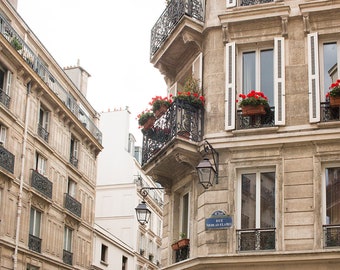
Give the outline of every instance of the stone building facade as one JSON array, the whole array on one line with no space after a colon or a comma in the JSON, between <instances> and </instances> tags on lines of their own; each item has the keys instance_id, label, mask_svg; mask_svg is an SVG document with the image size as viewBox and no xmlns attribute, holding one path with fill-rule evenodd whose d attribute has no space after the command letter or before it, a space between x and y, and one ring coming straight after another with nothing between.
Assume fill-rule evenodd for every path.
<instances>
[{"instance_id":1,"label":"stone building facade","mask_svg":"<svg viewBox=\"0 0 340 270\"><path fill-rule=\"evenodd\" d=\"M164 76L168 86L168 94L178 95L183 89L187 77L192 76L198 80L206 100L203 108L195 108L175 102L161 118L156 121L152 130L144 135L143 148L143 169L166 188L163 225L162 268L168 269L337 269L340 265L340 182L338 174L340 168L339 119L339 105L332 105L326 95L332 82L340 76L337 67L339 60L340 23L336 15L340 9L340 1L310 1L172 0L152 29L150 61ZM205 151L205 139L219 155L218 168L218 180L206 189L199 184L196 167L205 154L212 161L211 151ZM268 97L269 105L264 115L245 115L239 106L239 94L248 94L252 90L261 91ZM184 231L190 242L178 250L173 250L172 245ZM166 137L156 135L166 128L168 132ZM189 133L187 137L181 136L183 129Z\"/></svg>"},{"instance_id":2,"label":"stone building facade","mask_svg":"<svg viewBox=\"0 0 340 270\"><path fill-rule=\"evenodd\" d=\"M0 269L90 269L92 260L94 213L96 174L96 159L102 148L101 141L101 133L98 128L98 115L86 99L85 95L77 87L64 70L60 67L19 15L13 6L6 1L0 1L0 168ZM84 69L75 66L71 71L78 70L79 74L84 74Z\"/></svg>"}]
</instances>

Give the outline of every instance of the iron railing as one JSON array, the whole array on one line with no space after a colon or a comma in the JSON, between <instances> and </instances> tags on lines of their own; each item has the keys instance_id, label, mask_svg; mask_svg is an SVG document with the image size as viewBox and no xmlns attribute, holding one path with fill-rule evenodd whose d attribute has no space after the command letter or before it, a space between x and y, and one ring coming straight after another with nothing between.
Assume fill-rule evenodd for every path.
<instances>
[{"instance_id":1,"label":"iron railing","mask_svg":"<svg viewBox=\"0 0 340 270\"><path fill-rule=\"evenodd\" d=\"M41 253L41 244L42 240L38 237L35 236L31 234L29 234L29 238L28 245L29 249L39 253Z\"/></svg>"},{"instance_id":2,"label":"iron railing","mask_svg":"<svg viewBox=\"0 0 340 270\"><path fill-rule=\"evenodd\" d=\"M239 0L238 3L239 6L247 6L261 4L267 3L274 2L274 0Z\"/></svg>"},{"instance_id":3,"label":"iron railing","mask_svg":"<svg viewBox=\"0 0 340 270\"><path fill-rule=\"evenodd\" d=\"M0 103L4 104L9 110L10 103L10 99L11 100L9 96L0 88Z\"/></svg>"},{"instance_id":4,"label":"iron railing","mask_svg":"<svg viewBox=\"0 0 340 270\"><path fill-rule=\"evenodd\" d=\"M321 114L320 121L323 122L339 121L340 119L340 106L338 107L331 107L329 102L321 102L320 107L320 112Z\"/></svg>"},{"instance_id":5,"label":"iron railing","mask_svg":"<svg viewBox=\"0 0 340 270\"><path fill-rule=\"evenodd\" d=\"M31 185L34 188L42 194L50 199L52 199L52 197L53 183L47 178L39 173L35 170L32 170Z\"/></svg>"},{"instance_id":6,"label":"iron railing","mask_svg":"<svg viewBox=\"0 0 340 270\"><path fill-rule=\"evenodd\" d=\"M48 142L49 134L49 132L44 128L43 128L41 124L38 124L38 135L47 142Z\"/></svg>"},{"instance_id":7,"label":"iron railing","mask_svg":"<svg viewBox=\"0 0 340 270\"><path fill-rule=\"evenodd\" d=\"M50 72L40 57L34 53L31 49L11 26L9 22L0 14L0 32L17 51L26 62L39 76L50 88L58 97L70 110L82 123L86 122L86 128L101 144L102 140L102 134L93 122L81 109L74 97L67 91L63 87L54 77Z\"/></svg>"},{"instance_id":8,"label":"iron railing","mask_svg":"<svg viewBox=\"0 0 340 270\"><path fill-rule=\"evenodd\" d=\"M68 251L64 249L63 252L63 262L69 265L72 265L73 263L73 253Z\"/></svg>"},{"instance_id":9,"label":"iron railing","mask_svg":"<svg viewBox=\"0 0 340 270\"><path fill-rule=\"evenodd\" d=\"M271 127L275 126L275 108L271 107L269 112L268 112L264 115L243 116L242 114L242 110L238 110L237 113L237 120L236 122L238 131L239 130L243 129L260 128L267 127Z\"/></svg>"},{"instance_id":10,"label":"iron railing","mask_svg":"<svg viewBox=\"0 0 340 270\"><path fill-rule=\"evenodd\" d=\"M324 234L324 246L327 247L340 247L340 225L325 225L323 226Z\"/></svg>"},{"instance_id":11,"label":"iron railing","mask_svg":"<svg viewBox=\"0 0 340 270\"><path fill-rule=\"evenodd\" d=\"M10 152L6 149L4 148L2 144L0 144L0 166L13 174L14 172L14 168L15 156Z\"/></svg>"},{"instance_id":12,"label":"iron railing","mask_svg":"<svg viewBox=\"0 0 340 270\"><path fill-rule=\"evenodd\" d=\"M247 229L237 230L237 235L238 251L245 251L268 250L275 250L275 228L267 228L265 229Z\"/></svg>"},{"instance_id":13,"label":"iron railing","mask_svg":"<svg viewBox=\"0 0 340 270\"><path fill-rule=\"evenodd\" d=\"M72 213L79 217L81 217L81 213L82 207L81 203L77 201L77 200L67 193L65 193L65 205L64 205L66 209L70 211Z\"/></svg>"},{"instance_id":14,"label":"iron railing","mask_svg":"<svg viewBox=\"0 0 340 270\"><path fill-rule=\"evenodd\" d=\"M203 110L192 105L184 101L177 99L171 105L167 111L158 119L156 121L152 128L147 130L142 130L143 134L142 164L146 163L153 157L171 140L176 136L182 137L182 138L196 142L200 141L202 137L202 114Z\"/></svg>"},{"instance_id":15,"label":"iron railing","mask_svg":"<svg viewBox=\"0 0 340 270\"><path fill-rule=\"evenodd\" d=\"M172 0L167 6L160 17L152 28L151 33L150 58L152 57L163 44L167 38L172 32L179 22L181 18L185 15L203 22L204 20L204 5L203 0Z\"/></svg>"},{"instance_id":16,"label":"iron railing","mask_svg":"<svg viewBox=\"0 0 340 270\"><path fill-rule=\"evenodd\" d=\"M190 258L190 245L188 245L183 247L182 247L179 249L175 251L175 262L179 262L187 259Z\"/></svg>"}]
</instances>

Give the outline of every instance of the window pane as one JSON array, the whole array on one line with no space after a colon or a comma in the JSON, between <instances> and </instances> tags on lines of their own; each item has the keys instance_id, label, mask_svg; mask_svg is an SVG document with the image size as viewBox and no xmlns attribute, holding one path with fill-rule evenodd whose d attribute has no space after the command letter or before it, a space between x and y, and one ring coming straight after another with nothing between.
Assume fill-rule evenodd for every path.
<instances>
[{"instance_id":1,"label":"window pane","mask_svg":"<svg viewBox=\"0 0 340 270\"><path fill-rule=\"evenodd\" d=\"M256 228L256 174L243 174L242 177L242 181L241 186L242 190L241 217L241 229L245 229Z\"/></svg>"},{"instance_id":2,"label":"window pane","mask_svg":"<svg viewBox=\"0 0 340 270\"><path fill-rule=\"evenodd\" d=\"M334 82L337 78L337 48L336 43L328 43L323 45L323 53L324 65L323 69L324 85L324 93L323 97L329 91L329 87L333 81Z\"/></svg>"},{"instance_id":3,"label":"window pane","mask_svg":"<svg viewBox=\"0 0 340 270\"><path fill-rule=\"evenodd\" d=\"M275 227L275 174L274 172L271 172L267 173L261 173L261 213L260 217L261 221L261 228L270 228Z\"/></svg>"},{"instance_id":4,"label":"window pane","mask_svg":"<svg viewBox=\"0 0 340 270\"><path fill-rule=\"evenodd\" d=\"M326 183L326 225L340 224L340 178L339 180L340 172L340 168L330 168L326 169L326 175L325 179Z\"/></svg>"},{"instance_id":5,"label":"window pane","mask_svg":"<svg viewBox=\"0 0 340 270\"><path fill-rule=\"evenodd\" d=\"M255 52L246 52L248 53L243 53L243 60L242 58L243 64L243 72L242 70L243 79L242 83L243 87L243 93L246 94L252 90L256 90L256 85L255 74L256 70L255 61Z\"/></svg>"},{"instance_id":6,"label":"window pane","mask_svg":"<svg viewBox=\"0 0 340 270\"><path fill-rule=\"evenodd\" d=\"M182 233L186 234L185 235L185 238L188 238L188 223L189 205L189 194L185 194L183 197L183 201L182 216Z\"/></svg>"},{"instance_id":7,"label":"window pane","mask_svg":"<svg viewBox=\"0 0 340 270\"><path fill-rule=\"evenodd\" d=\"M269 50L264 50L260 52L260 81L261 85L259 89L255 89L258 91L262 91L268 98L268 100L271 106L275 105L274 104L274 74L273 72L274 68L273 57L273 50L271 49Z\"/></svg>"}]
</instances>

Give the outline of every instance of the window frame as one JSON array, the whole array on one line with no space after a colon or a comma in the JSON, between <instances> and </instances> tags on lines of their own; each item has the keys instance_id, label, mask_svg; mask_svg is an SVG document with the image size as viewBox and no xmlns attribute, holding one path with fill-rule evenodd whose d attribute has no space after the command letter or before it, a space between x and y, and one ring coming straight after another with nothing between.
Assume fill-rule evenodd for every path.
<instances>
[{"instance_id":1,"label":"window frame","mask_svg":"<svg viewBox=\"0 0 340 270\"><path fill-rule=\"evenodd\" d=\"M30 212L30 217L29 230L29 234L34 236L40 238L41 232L42 216L42 212L33 207L31 207ZM33 213L33 217L32 215ZM38 225L38 229L37 227Z\"/></svg>"},{"instance_id":2,"label":"window frame","mask_svg":"<svg viewBox=\"0 0 340 270\"><path fill-rule=\"evenodd\" d=\"M63 246L64 250L69 251L67 252L72 252L73 233L73 229L67 226L65 226L64 229L64 244Z\"/></svg>"},{"instance_id":3,"label":"window frame","mask_svg":"<svg viewBox=\"0 0 340 270\"><path fill-rule=\"evenodd\" d=\"M47 159L42 155L38 152L36 152L36 158L35 163L36 161L35 167L36 171L40 174L45 176L46 175L47 167Z\"/></svg>"},{"instance_id":4,"label":"window frame","mask_svg":"<svg viewBox=\"0 0 340 270\"><path fill-rule=\"evenodd\" d=\"M4 147L6 143L7 131L7 127L3 125L0 122L0 145L2 144Z\"/></svg>"}]
</instances>

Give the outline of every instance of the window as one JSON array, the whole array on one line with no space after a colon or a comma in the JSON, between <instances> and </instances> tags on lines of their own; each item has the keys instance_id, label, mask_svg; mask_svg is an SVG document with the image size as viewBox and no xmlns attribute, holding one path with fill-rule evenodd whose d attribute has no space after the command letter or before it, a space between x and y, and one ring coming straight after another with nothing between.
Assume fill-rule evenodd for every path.
<instances>
[{"instance_id":1,"label":"window","mask_svg":"<svg viewBox=\"0 0 340 270\"><path fill-rule=\"evenodd\" d=\"M122 256L122 270L124 270L128 269L128 264L127 266L128 260L128 258L124 256Z\"/></svg>"},{"instance_id":2,"label":"window","mask_svg":"<svg viewBox=\"0 0 340 270\"><path fill-rule=\"evenodd\" d=\"M73 197L74 199L76 195L76 182L69 178L68 181L67 190L67 194Z\"/></svg>"},{"instance_id":3,"label":"window","mask_svg":"<svg viewBox=\"0 0 340 270\"><path fill-rule=\"evenodd\" d=\"M66 226L65 225L64 232L64 250L69 251L67 252L72 252L72 238L73 230L70 228Z\"/></svg>"},{"instance_id":4,"label":"window","mask_svg":"<svg viewBox=\"0 0 340 270\"><path fill-rule=\"evenodd\" d=\"M323 204L324 212L324 218L325 242L325 247L340 246L340 167L335 167L333 168L326 168L325 172L324 189L324 198L325 203Z\"/></svg>"},{"instance_id":5,"label":"window","mask_svg":"<svg viewBox=\"0 0 340 270\"><path fill-rule=\"evenodd\" d=\"M225 130L234 130L236 126L235 124L237 111L236 100L236 92L247 94L250 90L262 91L268 98L270 105L275 107L274 115L275 117L275 125L285 125L285 73L284 50L284 38L278 37L273 39L272 44L266 43L264 46L248 44L246 49L244 45L238 45L234 42L227 43L225 49L226 80L225 99ZM236 60L236 50L241 57Z\"/></svg>"},{"instance_id":6,"label":"window","mask_svg":"<svg viewBox=\"0 0 340 270\"><path fill-rule=\"evenodd\" d=\"M239 250L254 250L275 249L275 173L271 171L258 171L256 172L249 172L241 174L239 180L238 211L238 222L237 220Z\"/></svg>"},{"instance_id":7,"label":"window","mask_svg":"<svg viewBox=\"0 0 340 270\"><path fill-rule=\"evenodd\" d=\"M27 264L26 270L39 270L39 268L31 265L29 264Z\"/></svg>"},{"instance_id":8,"label":"window","mask_svg":"<svg viewBox=\"0 0 340 270\"><path fill-rule=\"evenodd\" d=\"M181 232L180 232L183 236L183 238L189 238L189 193L186 193L186 194L182 196L181 201Z\"/></svg>"},{"instance_id":9,"label":"window","mask_svg":"<svg viewBox=\"0 0 340 270\"><path fill-rule=\"evenodd\" d=\"M101 262L103 262L107 263L107 261L108 247L106 245L102 244L101 247Z\"/></svg>"},{"instance_id":10,"label":"window","mask_svg":"<svg viewBox=\"0 0 340 270\"><path fill-rule=\"evenodd\" d=\"M323 83L322 88L323 88L322 95L322 100L324 100L326 95L329 90L329 86L339 78L338 76L337 59L337 42L327 42L322 44L322 59L323 63L322 76Z\"/></svg>"},{"instance_id":11,"label":"window","mask_svg":"<svg viewBox=\"0 0 340 270\"><path fill-rule=\"evenodd\" d=\"M31 208L30 215L30 229L29 233L34 236L39 237L40 237L40 233L41 217L41 212L40 212L33 208Z\"/></svg>"},{"instance_id":12,"label":"window","mask_svg":"<svg viewBox=\"0 0 340 270\"><path fill-rule=\"evenodd\" d=\"M71 137L70 150L70 163L76 167L78 167L78 155L79 145L79 141L77 140L73 137Z\"/></svg>"},{"instance_id":13,"label":"window","mask_svg":"<svg viewBox=\"0 0 340 270\"><path fill-rule=\"evenodd\" d=\"M36 154L36 165L35 169L37 170L39 174L44 175L46 174L46 165L47 161L41 154L37 153Z\"/></svg>"},{"instance_id":14,"label":"window","mask_svg":"<svg viewBox=\"0 0 340 270\"><path fill-rule=\"evenodd\" d=\"M0 124L0 145L5 145L6 137L7 128L4 126Z\"/></svg>"},{"instance_id":15,"label":"window","mask_svg":"<svg viewBox=\"0 0 340 270\"><path fill-rule=\"evenodd\" d=\"M0 102L6 106L7 107L9 107L10 97L10 93L12 81L12 74L11 72L4 69L0 66Z\"/></svg>"},{"instance_id":16,"label":"window","mask_svg":"<svg viewBox=\"0 0 340 270\"><path fill-rule=\"evenodd\" d=\"M48 141L48 137L49 133L48 134L49 122L49 113L45 108L41 106L40 109L39 113L38 128L38 135L46 141Z\"/></svg>"}]
</instances>

